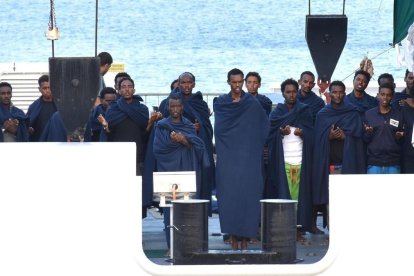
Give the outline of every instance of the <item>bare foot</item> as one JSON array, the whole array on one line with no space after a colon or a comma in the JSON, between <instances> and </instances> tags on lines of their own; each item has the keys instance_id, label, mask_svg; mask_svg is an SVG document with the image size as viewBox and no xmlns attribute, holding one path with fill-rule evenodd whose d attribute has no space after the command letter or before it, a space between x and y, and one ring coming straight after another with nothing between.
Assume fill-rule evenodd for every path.
<instances>
[{"instance_id":1,"label":"bare foot","mask_svg":"<svg viewBox=\"0 0 414 276\"><path fill-rule=\"evenodd\" d=\"M241 250L247 250L247 239L245 238L243 238L241 242Z\"/></svg>"},{"instance_id":2,"label":"bare foot","mask_svg":"<svg viewBox=\"0 0 414 276\"><path fill-rule=\"evenodd\" d=\"M238 240L236 236L234 235L232 235L230 236L231 246L233 250L237 250L239 249L238 244Z\"/></svg>"},{"instance_id":3,"label":"bare foot","mask_svg":"<svg viewBox=\"0 0 414 276\"><path fill-rule=\"evenodd\" d=\"M256 244L261 242L259 240L255 238L251 238L249 241L250 244Z\"/></svg>"}]
</instances>

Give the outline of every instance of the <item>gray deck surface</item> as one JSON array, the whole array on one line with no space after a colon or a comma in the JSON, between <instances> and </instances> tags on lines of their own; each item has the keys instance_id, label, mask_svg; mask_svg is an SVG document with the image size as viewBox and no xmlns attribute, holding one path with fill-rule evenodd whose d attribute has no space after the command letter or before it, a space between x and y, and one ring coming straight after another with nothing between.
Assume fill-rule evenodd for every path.
<instances>
[{"instance_id":1,"label":"gray deck surface","mask_svg":"<svg viewBox=\"0 0 414 276\"><path fill-rule=\"evenodd\" d=\"M171 265L171 262L168 262L168 257L164 255L167 251L167 246L165 237L165 233L163 230L163 218L155 207L151 209L149 209L147 217L142 221L143 249L148 258L153 262L160 265ZM297 242L297 259L301 260L296 264L308 264L315 263L322 259L328 250L329 242L329 234L327 229L323 229L326 234L322 235L316 235L308 233L304 236L307 240L304 242ZM220 231L220 226L218 214L213 214L213 216L208 218L208 250L227 250L231 251L230 245L223 242L223 237ZM259 243L254 244L248 243L248 250L261 250L261 244ZM318 216L317 226L322 230L322 218Z\"/></svg>"}]
</instances>

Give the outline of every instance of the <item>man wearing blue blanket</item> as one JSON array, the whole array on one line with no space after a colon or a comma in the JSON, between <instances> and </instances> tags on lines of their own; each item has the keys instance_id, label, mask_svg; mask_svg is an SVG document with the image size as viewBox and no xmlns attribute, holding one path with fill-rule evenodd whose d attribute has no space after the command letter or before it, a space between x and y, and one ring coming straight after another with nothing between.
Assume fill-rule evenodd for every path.
<instances>
[{"instance_id":1,"label":"man wearing blue blanket","mask_svg":"<svg viewBox=\"0 0 414 276\"><path fill-rule=\"evenodd\" d=\"M210 120L210 111L207 104L203 99L203 94L199 91L192 93L195 86L195 76L189 72L183 72L178 79L178 86L170 93L181 99L183 106L183 116L191 122L192 122L196 130L197 136L203 140L208 155L210 166L203 169L201 174L202 180L200 190L200 199L204 199L211 200L212 189L215 187L215 170L213 154L213 145L212 141L213 135L213 129ZM170 114L169 109L167 104L171 95L169 97L161 102L159 110L166 119Z\"/></svg>"},{"instance_id":2,"label":"man wearing blue blanket","mask_svg":"<svg viewBox=\"0 0 414 276\"><path fill-rule=\"evenodd\" d=\"M256 237L260 219L260 199L262 199L264 185L263 180L263 148L269 131L269 121L260 103L251 95L243 91L244 75L242 71L236 68L228 71L227 82L231 88L230 92L214 99L215 125L215 137L217 157L216 170L216 181L221 231L230 234L230 239L233 250L242 249L247 249L247 239ZM237 243L240 238L241 246Z\"/></svg>"},{"instance_id":3,"label":"man wearing blue blanket","mask_svg":"<svg viewBox=\"0 0 414 276\"><path fill-rule=\"evenodd\" d=\"M182 99L176 95L171 95L168 100L169 117L156 122L153 146L153 151L156 161L158 171L162 172L171 171L195 171L197 187L196 198L201 198L202 187L201 174L202 169L207 168L210 164L203 140L197 136L196 130L192 122L182 116L183 108ZM164 211L164 221L166 227L170 224L170 217L169 210ZM168 228L166 228L167 245L170 246L170 238Z\"/></svg>"},{"instance_id":4,"label":"man wearing blue blanket","mask_svg":"<svg viewBox=\"0 0 414 276\"><path fill-rule=\"evenodd\" d=\"M302 229L298 228L297 238L299 242L305 240L300 230L307 231L311 230L312 203L311 196L311 170L313 139L313 121L312 112L310 106L297 100L297 96L299 87L298 83L292 79L288 79L281 83L281 90L286 102L278 104L276 108L270 115L271 128L269 138L269 167L270 187L267 188L268 193L266 198L285 199L298 200L297 217L297 225L301 225Z\"/></svg>"},{"instance_id":5,"label":"man wearing blue blanket","mask_svg":"<svg viewBox=\"0 0 414 276\"><path fill-rule=\"evenodd\" d=\"M39 89L41 96L30 105L28 109L27 115L30 119L30 124L29 131L30 135L29 137L29 141L34 142L38 142L47 123L52 116L57 110L57 108L53 98L49 83L49 75L43 75L38 79Z\"/></svg>"},{"instance_id":6,"label":"man wearing blue blanket","mask_svg":"<svg viewBox=\"0 0 414 276\"><path fill-rule=\"evenodd\" d=\"M147 106L142 103L142 99L139 95L134 95L135 91L133 79L125 78L120 82L121 98L116 101L116 103L112 104L106 113L106 118L107 124L103 124L103 130L107 137L107 142L135 142L137 147L136 149L137 163L136 171L137 175L142 175L145 149L146 148L147 136L146 128L149 120L149 112Z\"/></svg>"},{"instance_id":7,"label":"man wearing blue blanket","mask_svg":"<svg viewBox=\"0 0 414 276\"><path fill-rule=\"evenodd\" d=\"M344 100L345 96L345 86L343 82L339 81L333 81L329 87L329 92L331 99L331 103L322 108L316 116L315 129L314 127L315 138L312 167L313 176L312 181L313 203L324 211L324 226L327 226L327 206L329 202L329 195L328 190L330 174L362 174L366 173L365 158L365 153L363 149L362 134L363 129L362 120L360 113L360 108ZM316 227L316 216L313 223Z\"/></svg>"},{"instance_id":8,"label":"man wearing blue blanket","mask_svg":"<svg viewBox=\"0 0 414 276\"><path fill-rule=\"evenodd\" d=\"M29 119L22 110L14 106L11 100L12 96L12 86L7 82L0 82L0 125L1 129L0 134L0 142L27 142L29 138L28 127Z\"/></svg>"}]
</instances>

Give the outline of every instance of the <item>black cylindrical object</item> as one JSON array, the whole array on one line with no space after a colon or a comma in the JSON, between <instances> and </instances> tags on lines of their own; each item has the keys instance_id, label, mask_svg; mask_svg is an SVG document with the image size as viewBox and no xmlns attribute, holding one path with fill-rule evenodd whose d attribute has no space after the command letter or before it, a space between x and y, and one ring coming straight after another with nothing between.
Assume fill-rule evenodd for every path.
<instances>
[{"instance_id":1,"label":"black cylindrical object","mask_svg":"<svg viewBox=\"0 0 414 276\"><path fill-rule=\"evenodd\" d=\"M191 257L191 253L207 251L208 249L208 200L191 199L189 200L172 200L173 210L173 222L172 220L173 228L173 258L178 264L182 260Z\"/></svg>"},{"instance_id":2,"label":"black cylindrical object","mask_svg":"<svg viewBox=\"0 0 414 276\"><path fill-rule=\"evenodd\" d=\"M297 233L296 224L296 208L297 202L296 200L276 199L265 199L261 201L261 226L262 246L262 250L266 252L276 252L280 253L281 263L293 263L296 259L296 237Z\"/></svg>"}]
</instances>

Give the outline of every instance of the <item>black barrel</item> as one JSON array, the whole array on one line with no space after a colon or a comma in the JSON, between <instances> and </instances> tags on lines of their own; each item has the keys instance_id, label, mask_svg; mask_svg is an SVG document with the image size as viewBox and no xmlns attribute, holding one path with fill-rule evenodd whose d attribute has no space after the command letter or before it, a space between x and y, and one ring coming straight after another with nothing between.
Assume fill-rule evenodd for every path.
<instances>
[{"instance_id":1,"label":"black barrel","mask_svg":"<svg viewBox=\"0 0 414 276\"><path fill-rule=\"evenodd\" d=\"M172 250L174 262L175 264L185 263L185 259L191 258L192 253L207 251L208 249L208 207L209 201L207 200L190 199L190 200L172 200L173 210L173 252Z\"/></svg>"},{"instance_id":2,"label":"black barrel","mask_svg":"<svg viewBox=\"0 0 414 276\"><path fill-rule=\"evenodd\" d=\"M276 252L280 253L281 263L293 263L296 259L296 237L297 233L296 224L296 208L297 202L296 200L276 199L265 199L261 201L261 226L262 246L262 250L266 252Z\"/></svg>"}]
</instances>

